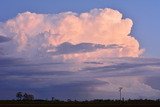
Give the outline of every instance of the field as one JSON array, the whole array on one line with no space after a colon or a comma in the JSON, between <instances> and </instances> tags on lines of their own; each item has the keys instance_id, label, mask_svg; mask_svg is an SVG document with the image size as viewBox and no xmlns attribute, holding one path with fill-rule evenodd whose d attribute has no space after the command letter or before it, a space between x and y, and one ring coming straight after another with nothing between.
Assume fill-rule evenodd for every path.
<instances>
[{"instance_id":1,"label":"field","mask_svg":"<svg viewBox=\"0 0 160 107\"><path fill-rule=\"evenodd\" d=\"M14 107L56 107L54 106L63 107L94 107L99 106L114 107L121 106L125 107L132 106L136 107L139 106L139 107L146 106L144 107L149 106L151 107L160 106L160 100L155 100L157 101L151 100L128 100L124 101L114 100L101 100L85 101L61 101L57 100L51 101L42 100L26 101L22 100L24 101L10 100L4 100L6 101L2 100L4 101L0 101L0 106L3 107L9 107L7 106Z\"/></svg>"}]
</instances>

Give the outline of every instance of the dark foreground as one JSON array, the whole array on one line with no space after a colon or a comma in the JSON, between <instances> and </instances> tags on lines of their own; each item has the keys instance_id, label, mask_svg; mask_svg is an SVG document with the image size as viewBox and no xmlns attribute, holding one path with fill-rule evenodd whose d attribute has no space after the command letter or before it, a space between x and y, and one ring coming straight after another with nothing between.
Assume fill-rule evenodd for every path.
<instances>
[{"instance_id":1,"label":"dark foreground","mask_svg":"<svg viewBox=\"0 0 160 107\"><path fill-rule=\"evenodd\" d=\"M51 101L42 100L26 101L9 100L5 101L0 101L0 107L58 107L56 106L61 107L96 107L98 106L103 107L101 106L110 107L116 107L120 106L125 107L131 107L129 106L136 107L160 107L160 100L131 100L124 101L114 100L101 100L85 101L61 101L57 100Z\"/></svg>"}]
</instances>

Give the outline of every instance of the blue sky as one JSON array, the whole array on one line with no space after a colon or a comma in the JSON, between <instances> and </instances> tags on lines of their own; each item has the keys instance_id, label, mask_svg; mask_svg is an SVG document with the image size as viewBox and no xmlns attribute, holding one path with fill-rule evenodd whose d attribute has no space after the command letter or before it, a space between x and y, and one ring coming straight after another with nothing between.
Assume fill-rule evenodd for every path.
<instances>
[{"instance_id":1,"label":"blue sky","mask_svg":"<svg viewBox=\"0 0 160 107\"><path fill-rule=\"evenodd\" d=\"M140 41L141 47L145 48L146 50L145 54L144 55L148 57L160 57L160 51L158 50L158 46L160 46L159 37L160 32L159 27L160 29L160 24L158 20L160 19L159 9L160 1L158 0L150 1L144 0L138 1L140 0L129 0L125 1L113 0L86 0L85 2L80 0L51 0L40 0L42 1L25 0L21 1L17 0L1 0L0 3L0 21L3 22L9 19L14 17L19 13L21 13L27 11L39 13L54 14L61 12L67 11L71 11L80 13L88 11L94 8L109 8L116 9L122 13L123 13L124 17L127 17L132 19L134 23L133 29L132 30L132 34Z\"/></svg>"},{"instance_id":2,"label":"blue sky","mask_svg":"<svg viewBox=\"0 0 160 107\"><path fill-rule=\"evenodd\" d=\"M123 86L122 96L126 98L144 98L155 99L160 98L160 86L158 82L160 79L160 53L159 48L160 44L159 39L160 41L160 25L159 21L160 17L159 9L160 1L158 0L151 1L147 0L82 0L22 0L1 0L0 3L0 95L0 99L15 99L15 93L19 91L33 93L36 98L49 98L54 97L60 99L76 99L80 100L93 99L115 99L119 98L118 88ZM146 49L142 57L138 57L143 49ZM130 33L135 37L128 36L131 27L132 32ZM123 18L121 20L121 13L123 14ZM71 11L70 14L66 12ZM132 20L134 24L132 27ZM81 15L74 14L76 13Z\"/></svg>"}]
</instances>

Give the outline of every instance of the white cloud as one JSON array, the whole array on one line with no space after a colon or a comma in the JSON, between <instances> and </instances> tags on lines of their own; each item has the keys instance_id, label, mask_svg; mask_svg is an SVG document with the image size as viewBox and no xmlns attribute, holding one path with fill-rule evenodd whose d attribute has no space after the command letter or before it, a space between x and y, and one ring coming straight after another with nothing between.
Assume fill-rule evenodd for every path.
<instances>
[{"instance_id":1,"label":"white cloud","mask_svg":"<svg viewBox=\"0 0 160 107\"><path fill-rule=\"evenodd\" d=\"M13 52L10 53L10 54L32 59L34 58L51 57L59 59L83 59L83 60L91 58L98 58L103 56L112 57L138 57L143 53L143 49L141 49L138 41L130 34L133 23L132 20L127 18L125 19L122 18L122 14L116 10L105 8L107 9L94 9L89 12L79 14L71 12L67 12L56 14L39 14L28 12L23 13L19 13L16 17L5 22L0 25L0 35L6 35L10 38L12 38L12 43L8 43L7 47L12 47ZM73 43L71 44L75 45L83 43L87 43L105 45L110 45L114 44L118 46L122 46L121 48L109 49L102 49L96 50L92 52L78 53L66 54L57 56L48 54L48 51L53 50L59 45L66 42Z\"/></svg>"}]
</instances>

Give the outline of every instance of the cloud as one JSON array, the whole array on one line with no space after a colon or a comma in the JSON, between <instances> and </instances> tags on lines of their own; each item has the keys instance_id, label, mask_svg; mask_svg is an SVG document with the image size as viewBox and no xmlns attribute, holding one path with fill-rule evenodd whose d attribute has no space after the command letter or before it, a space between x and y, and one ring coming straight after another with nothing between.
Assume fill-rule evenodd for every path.
<instances>
[{"instance_id":1,"label":"cloud","mask_svg":"<svg viewBox=\"0 0 160 107\"><path fill-rule=\"evenodd\" d=\"M0 35L0 43L6 42L10 41L10 39L6 37Z\"/></svg>"},{"instance_id":2,"label":"cloud","mask_svg":"<svg viewBox=\"0 0 160 107\"><path fill-rule=\"evenodd\" d=\"M44 57L50 57L47 59L55 58L64 60L69 59L89 59L98 58L103 56L112 57L139 57L143 53L143 49L141 49L139 42L130 34L133 23L131 19L128 18L124 19L122 18L122 14L116 10L107 8L103 9L94 9L88 12L83 13L79 14L71 12L67 12L56 14L40 14L28 12L20 13L14 18L9 20L5 22L0 25L0 35L8 35L9 38L13 38L12 43L8 44L13 50L12 54L26 58L32 58L30 59L36 58L38 59ZM70 48L70 50L65 49L66 52L61 52L62 55L57 56L59 50L57 51L56 56L53 54L49 54L48 51L53 50L59 49L58 47L62 45L68 45L66 43L72 44L76 49L74 50ZM113 47L117 46L121 46L121 48L107 49L100 48L102 46L108 46L113 44ZM90 46L88 46L92 44L96 44L100 46L100 47L96 46L95 45L94 49ZM77 50L78 46L82 46L83 50ZM89 47L84 49L82 45L87 45L85 46ZM71 52L72 54L67 55Z\"/></svg>"},{"instance_id":3,"label":"cloud","mask_svg":"<svg viewBox=\"0 0 160 107\"><path fill-rule=\"evenodd\" d=\"M49 63L39 62L34 62L25 61L21 59L11 58L1 58L0 61L7 62L0 66L1 71L0 72L1 77L0 80L0 84L4 86L0 88L1 92L7 93L8 91L12 96L13 94L12 98L14 98L17 91L26 91L33 92L37 96L41 98L49 98L54 97L63 99L66 98L85 100L85 99L104 98L118 99L119 97L118 91L118 87L123 86L123 95L126 99L130 98L134 99L135 98L149 98L154 99L159 98L160 91L157 82L159 79L158 75L160 75L160 59L142 58L111 58L107 60L105 59L100 59L95 61L81 62L71 62L55 63L47 62ZM3 93L2 95L6 96Z\"/></svg>"},{"instance_id":4,"label":"cloud","mask_svg":"<svg viewBox=\"0 0 160 107\"><path fill-rule=\"evenodd\" d=\"M158 75L159 71L160 60L159 59L151 58L110 58L110 59L108 58L105 62L105 59L102 59L96 62L97 63L99 62L100 64L95 64L97 65L90 63L85 63L88 65L80 70L80 71L85 72L90 72L95 73L96 76L105 77L113 77L118 75L119 76L143 76L143 75L147 76ZM109 74L111 75L108 75Z\"/></svg>"},{"instance_id":5,"label":"cloud","mask_svg":"<svg viewBox=\"0 0 160 107\"><path fill-rule=\"evenodd\" d=\"M4 43L10 41L11 39L7 37L1 36L0 34L0 43ZM3 46L2 48L0 44L0 56L3 55L4 55L3 49L4 51Z\"/></svg>"},{"instance_id":6,"label":"cloud","mask_svg":"<svg viewBox=\"0 0 160 107\"><path fill-rule=\"evenodd\" d=\"M131 62L133 63L125 63L127 62L123 63L125 62L111 65L102 66L98 67L85 68L84 71L88 70L89 71L93 71L91 72L96 71L107 71L107 72L111 71L124 70L129 69L133 69L141 67L152 66L159 66L160 64L160 62L154 62L140 63L134 62L136 63Z\"/></svg>"},{"instance_id":7,"label":"cloud","mask_svg":"<svg viewBox=\"0 0 160 107\"><path fill-rule=\"evenodd\" d=\"M160 81L160 77L158 75L156 76L152 76L145 78L144 79L144 83L150 86L154 89L160 90L160 87L159 82L156 81Z\"/></svg>"},{"instance_id":8,"label":"cloud","mask_svg":"<svg viewBox=\"0 0 160 107\"><path fill-rule=\"evenodd\" d=\"M66 42L64 43L63 43L59 45L54 49L56 50L51 51L53 50L48 51L54 55L68 54L81 53L89 52L93 52L97 50L104 49L111 49L124 48L121 46L119 46L115 44L107 45L107 46L99 44L87 43L82 43L74 45L70 43Z\"/></svg>"},{"instance_id":9,"label":"cloud","mask_svg":"<svg viewBox=\"0 0 160 107\"><path fill-rule=\"evenodd\" d=\"M155 89L150 86L151 85L145 84L144 83L143 78L144 78L146 77L132 76L121 76L123 77L119 76L121 77L113 77L103 78L97 79L105 82L107 82L107 84L100 85L95 88L100 92L105 93L110 93L110 92L114 94L109 97L116 98L119 96L113 95L118 92L119 87L123 87L122 92L122 96L126 99L130 99L128 98L135 99L145 99L143 98L150 99L157 99L159 97L160 91L160 90ZM103 94L105 95L101 95L103 96L107 96L107 94ZM154 82L156 81L151 81Z\"/></svg>"},{"instance_id":10,"label":"cloud","mask_svg":"<svg viewBox=\"0 0 160 107\"><path fill-rule=\"evenodd\" d=\"M10 66L22 64L26 61L22 60L24 59L18 58L4 57L0 57L0 67L5 66Z\"/></svg>"},{"instance_id":11,"label":"cloud","mask_svg":"<svg viewBox=\"0 0 160 107\"><path fill-rule=\"evenodd\" d=\"M79 14L71 12L67 12L56 14L40 14L28 12L20 13L14 18L0 24L0 35L8 35L6 36L0 36L0 41L4 42L0 44L1 53L0 60L0 84L4 87L0 87L0 94L5 95L2 93L10 93L14 98L17 91L29 91L39 96L48 97L57 96L57 97L86 99L101 98L117 98L117 90L119 86L123 86L126 99L127 98L148 98L159 98L157 96L160 92L158 84L153 84L160 79L151 79L160 74L159 73L160 67L160 59L143 58L139 57L143 52L143 49L141 49L140 44L131 34L131 30L133 23L131 19L124 19L121 13L116 10L105 8L107 9L94 9L88 12ZM6 38L13 38L7 42ZM142 93L142 89L145 89L145 93ZM41 93L45 92L45 94Z\"/></svg>"}]
</instances>

